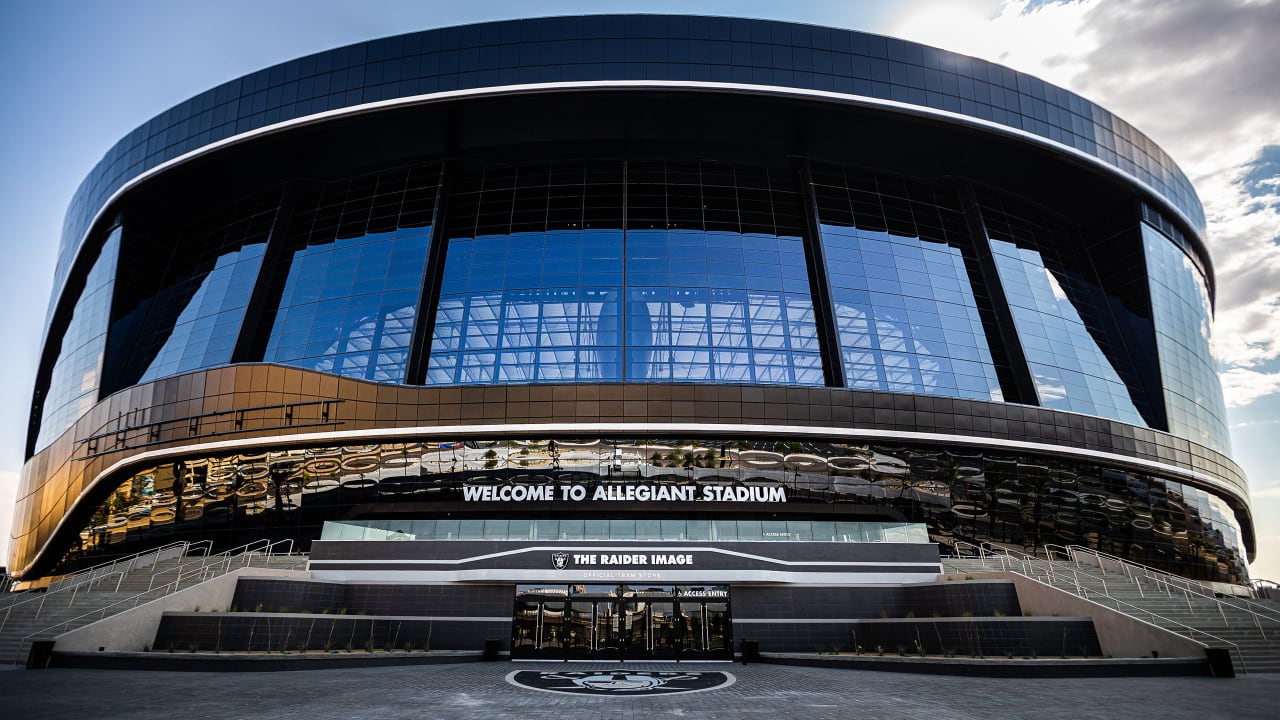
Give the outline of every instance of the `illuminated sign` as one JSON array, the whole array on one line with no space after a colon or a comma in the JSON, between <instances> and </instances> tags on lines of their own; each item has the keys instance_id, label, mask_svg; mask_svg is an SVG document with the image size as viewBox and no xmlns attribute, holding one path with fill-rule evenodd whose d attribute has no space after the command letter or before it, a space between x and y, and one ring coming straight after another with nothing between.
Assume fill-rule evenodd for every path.
<instances>
[{"instance_id":1,"label":"illuminated sign","mask_svg":"<svg viewBox=\"0 0 1280 720\"><path fill-rule=\"evenodd\" d=\"M728 598L728 590L723 588L682 587L677 589L677 596L683 598L708 598L715 599Z\"/></svg>"},{"instance_id":2,"label":"illuminated sign","mask_svg":"<svg viewBox=\"0 0 1280 720\"><path fill-rule=\"evenodd\" d=\"M464 485L462 489L464 502L584 502L734 502L785 503L787 498L783 486L675 486L656 484L599 485L592 492L585 484L547 485L505 485L501 486L483 485Z\"/></svg>"},{"instance_id":3,"label":"illuminated sign","mask_svg":"<svg viewBox=\"0 0 1280 720\"><path fill-rule=\"evenodd\" d=\"M643 553L567 553L562 551L551 554L552 566L556 569L564 569L570 567L693 567L695 556L691 553L665 553L661 552Z\"/></svg>"}]
</instances>

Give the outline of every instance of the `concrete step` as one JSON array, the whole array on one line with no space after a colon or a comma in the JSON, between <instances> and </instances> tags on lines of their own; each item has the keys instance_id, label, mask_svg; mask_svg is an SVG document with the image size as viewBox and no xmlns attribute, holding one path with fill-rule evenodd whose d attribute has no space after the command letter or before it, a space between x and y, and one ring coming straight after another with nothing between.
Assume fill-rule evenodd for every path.
<instances>
[{"instance_id":1,"label":"concrete step","mask_svg":"<svg viewBox=\"0 0 1280 720\"><path fill-rule=\"evenodd\" d=\"M1270 602L1246 605L1244 599L1227 598L1220 602L1207 587L1203 591L1207 596L1188 595L1147 578L1138 579L1084 562L1053 561L1051 574L1042 562L1025 568L1029 576L1070 593L1081 595L1101 604L1178 633L1189 635L1205 633L1234 644L1244 659L1247 672L1280 672L1280 612L1280 603ZM944 560L944 569L954 572L979 572L1005 569L1019 571L1019 563L1011 562L1004 565L989 557Z\"/></svg>"},{"instance_id":2,"label":"concrete step","mask_svg":"<svg viewBox=\"0 0 1280 720\"><path fill-rule=\"evenodd\" d=\"M180 589L243 567L263 567L285 569L305 567L306 556L272 556L246 554L230 558L190 556L165 560L132 569L123 575L112 576L74 588L41 594L27 594L0 607L0 619L4 619L0 634L0 664L25 663L25 646L30 637L52 637L97 620L114 614L166 595L173 590L173 582L181 576Z\"/></svg>"}]
</instances>

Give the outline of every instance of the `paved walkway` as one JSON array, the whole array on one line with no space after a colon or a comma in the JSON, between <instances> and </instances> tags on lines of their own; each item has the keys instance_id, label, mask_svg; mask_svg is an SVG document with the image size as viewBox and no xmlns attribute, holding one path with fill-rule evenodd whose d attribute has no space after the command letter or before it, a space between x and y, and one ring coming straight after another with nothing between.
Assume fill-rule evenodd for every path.
<instances>
[{"instance_id":1,"label":"paved walkway","mask_svg":"<svg viewBox=\"0 0 1280 720\"><path fill-rule=\"evenodd\" d=\"M716 670L731 673L737 681L729 687L697 693L648 697L597 697L555 694L512 686L504 678L514 670L615 669L617 664L495 663L257 673L191 673L91 670L0 671L0 714L6 717L37 717L46 720L94 718L171 720L177 718L304 720L428 718L554 720L594 718L655 720L662 717L692 718L837 719L915 718L933 720L1004 718L1079 719L1273 718L1280 715L1280 673L1236 678L990 679L762 665L680 664L682 670ZM626 670L670 671L677 667L670 664L626 664Z\"/></svg>"}]
</instances>

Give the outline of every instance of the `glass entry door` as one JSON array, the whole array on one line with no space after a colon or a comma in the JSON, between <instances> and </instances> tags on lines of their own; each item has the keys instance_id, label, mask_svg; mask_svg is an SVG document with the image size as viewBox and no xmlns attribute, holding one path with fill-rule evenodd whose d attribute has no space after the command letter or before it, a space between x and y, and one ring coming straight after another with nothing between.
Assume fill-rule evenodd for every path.
<instances>
[{"instance_id":1,"label":"glass entry door","mask_svg":"<svg viewBox=\"0 0 1280 720\"><path fill-rule=\"evenodd\" d=\"M573 600L567 603L565 626L567 632L566 639L565 654L568 659L590 659L594 657L593 636L595 628L595 604L589 601Z\"/></svg>"},{"instance_id":2,"label":"glass entry door","mask_svg":"<svg viewBox=\"0 0 1280 720\"><path fill-rule=\"evenodd\" d=\"M626 586L575 585L571 586L518 586L513 619L512 659L550 659L624 661L631 660L732 659L731 624L727 586Z\"/></svg>"},{"instance_id":3,"label":"glass entry door","mask_svg":"<svg viewBox=\"0 0 1280 720\"><path fill-rule=\"evenodd\" d=\"M650 659L649 648L649 604L641 600L628 600L618 604L623 611L617 616L622 623L621 635L622 635L620 660L637 659Z\"/></svg>"},{"instance_id":4,"label":"glass entry door","mask_svg":"<svg viewBox=\"0 0 1280 720\"><path fill-rule=\"evenodd\" d=\"M650 603L650 619L651 635L650 654L655 659L677 659L680 641L674 601L658 601Z\"/></svg>"},{"instance_id":5,"label":"glass entry door","mask_svg":"<svg viewBox=\"0 0 1280 720\"><path fill-rule=\"evenodd\" d=\"M684 627L681 650L684 657L690 659L719 659L723 657L732 658L732 647L727 602L703 602L686 600L680 603L681 611L680 618Z\"/></svg>"}]
</instances>

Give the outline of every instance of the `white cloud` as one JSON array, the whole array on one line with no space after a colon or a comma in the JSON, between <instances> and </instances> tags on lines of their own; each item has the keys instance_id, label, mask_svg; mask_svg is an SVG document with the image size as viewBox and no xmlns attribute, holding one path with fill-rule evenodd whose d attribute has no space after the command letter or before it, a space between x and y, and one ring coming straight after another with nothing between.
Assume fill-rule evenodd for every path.
<instances>
[{"instance_id":1,"label":"white cloud","mask_svg":"<svg viewBox=\"0 0 1280 720\"><path fill-rule=\"evenodd\" d=\"M1213 251L1217 281L1215 351L1224 366L1224 391L1229 404L1239 407L1280 391L1280 326L1280 161L1280 74L1274 69L1280 66L1280 0L1082 0L1078 2L1038 2L1005 0L997 7L972 5L969 12L957 12L952 2L939 0L912 6L894 21L891 33L1005 64L1075 91L1113 111L1149 135L1180 164L1200 193L1208 221L1208 241ZM1268 152L1272 162L1259 165Z\"/></svg>"},{"instance_id":2,"label":"white cloud","mask_svg":"<svg viewBox=\"0 0 1280 720\"><path fill-rule=\"evenodd\" d=\"M1222 375L1224 397L1227 407L1243 407L1258 399L1280 392L1280 372L1261 372L1241 367L1228 368Z\"/></svg>"},{"instance_id":3,"label":"white cloud","mask_svg":"<svg viewBox=\"0 0 1280 720\"><path fill-rule=\"evenodd\" d=\"M1097 34L1085 24L1084 17L1095 2L1042 5L1028 11L1028 0L1004 0L992 10L978 4L961 4L945 0L914 5L891 22L889 34L1000 63L1065 87L1071 87L1070 82L1087 69L1086 56L1100 45ZM956 8L969 8L965 13Z\"/></svg>"}]
</instances>

